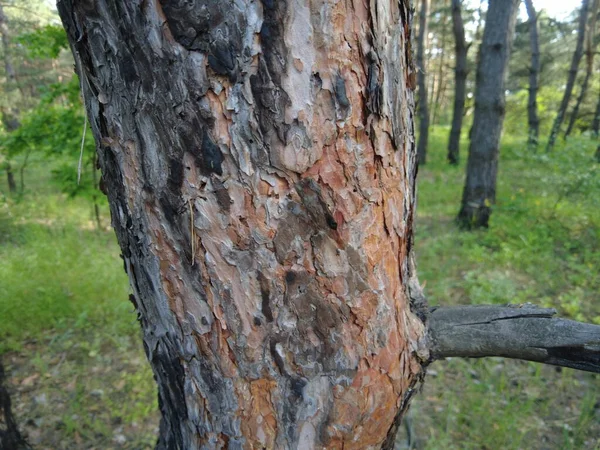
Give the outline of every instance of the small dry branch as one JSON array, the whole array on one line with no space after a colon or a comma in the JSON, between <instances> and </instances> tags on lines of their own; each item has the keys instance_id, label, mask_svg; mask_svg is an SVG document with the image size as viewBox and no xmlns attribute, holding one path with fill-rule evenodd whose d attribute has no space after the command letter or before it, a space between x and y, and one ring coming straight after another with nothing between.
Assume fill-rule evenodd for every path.
<instances>
[{"instance_id":1,"label":"small dry branch","mask_svg":"<svg viewBox=\"0 0 600 450\"><path fill-rule=\"evenodd\" d=\"M431 340L431 349L434 360L450 357L481 357L496 356L526 360L600 373L600 326L554 317L556 313L555 309L541 308L526 303L525 305L491 306L465 306L432 308L429 320L429 332Z\"/></svg>"}]
</instances>

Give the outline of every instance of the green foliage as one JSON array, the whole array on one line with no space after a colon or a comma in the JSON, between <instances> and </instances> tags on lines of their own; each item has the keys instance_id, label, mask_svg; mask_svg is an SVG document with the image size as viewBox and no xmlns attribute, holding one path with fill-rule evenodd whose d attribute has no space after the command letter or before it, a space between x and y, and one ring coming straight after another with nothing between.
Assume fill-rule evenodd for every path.
<instances>
[{"instance_id":1,"label":"green foliage","mask_svg":"<svg viewBox=\"0 0 600 450\"><path fill-rule=\"evenodd\" d=\"M84 113L79 94L79 83L77 77L73 77L69 82L52 84L46 90L37 107L23 116L20 127L13 132L0 135L0 152L10 159L33 153L53 163L53 181L59 185L63 192L71 196L83 196L89 199L98 197L98 191L93 176L95 153L95 144L92 133L88 130L84 141L82 174L79 183L77 175L83 131Z\"/></svg>"},{"instance_id":2,"label":"green foliage","mask_svg":"<svg viewBox=\"0 0 600 450\"><path fill-rule=\"evenodd\" d=\"M30 32L21 34L16 40L21 44L25 46L29 57L41 59L45 58L49 59L53 59L57 58L63 49L68 49L68 43L66 33L62 26L49 24Z\"/></svg>"}]
</instances>

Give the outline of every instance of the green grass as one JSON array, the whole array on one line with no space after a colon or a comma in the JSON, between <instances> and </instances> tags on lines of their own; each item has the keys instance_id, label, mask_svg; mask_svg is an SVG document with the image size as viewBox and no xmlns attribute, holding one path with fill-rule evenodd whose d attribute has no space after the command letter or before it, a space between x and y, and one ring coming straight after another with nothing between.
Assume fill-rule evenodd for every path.
<instances>
[{"instance_id":1,"label":"green grass","mask_svg":"<svg viewBox=\"0 0 600 450\"><path fill-rule=\"evenodd\" d=\"M69 199L52 184L48 165L39 161L27 170L26 192L16 197L0 198L0 352L11 376L13 405L21 426L32 444L43 444L52 448L152 448L156 438L157 412L156 387L141 345L140 330L132 304L128 300L129 286L114 233L108 228L109 218L107 204L101 206L104 230L96 228L91 202L84 199Z\"/></svg>"},{"instance_id":2,"label":"green grass","mask_svg":"<svg viewBox=\"0 0 600 450\"><path fill-rule=\"evenodd\" d=\"M462 148L460 167L448 167L445 157L448 128L437 127L431 135L427 166L419 168L416 237L416 252L419 277L431 304L495 304L531 302L538 305L555 307L562 316L584 321L600 323L600 304L597 300L600 289L600 170L591 159L596 145L584 136L558 146L552 155L535 154L526 148L524 137L504 136L500 152L497 200L488 230L471 232L459 231L454 222L459 206L465 174L466 148ZM453 359L432 365L433 376L428 376L421 396L417 397L411 412L418 448L437 449L511 449L534 448L589 449L600 448L600 378L594 375L518 361L489 358L482 360Z\"/></svg>"},{"instance_id":3,"label":"green grass","mask_svg":"<svg viewBox=\"0 0 600 450\"><path fill-rule=\"evenodd\" d=\"M128 295L128 286L112 232L94 230L91 223L74 220L82 205L64 200L61 202L60 213L54 212L51 203L58 198L46 199L48 203L40 205L31 200L8 207L1 213L0 230L1 241L0 252L0 315L3 319L0 329L0 349L15 349L28 339L37 338L47 330L64 331L72 329L83 330L91 326L101 326L110 335L131 333L131 323L136 318L132 313L132 305L125 301Z\"/></svg>"},{"instance_id":4,"label":"green grass","mask_svg":"<svg viewBox=\"0 0 600 450\"><path fill-rule=\"evenodd\" d=\"M464 163L459 167L449 167L445 162L445 141L448 131L439 128L433 133L428 165L420 169L418 184L417 258L420 280L426 284L426 292L431 302L444 304L528 302L557 307L562 314L580 320L600 322L600 305L595 300L600 287L600 171L592 160L595 144L584 138L573 140L568 146L558 147L553 155L535 155L525 148L522 139L505 136L501 150L497 202L494 208L489 230L461 233L453 223L458 210L464 177ZM466 159L466 148L461 155ZM581 184L582 177L587 184Z\"/></svg>"}]
</instances>

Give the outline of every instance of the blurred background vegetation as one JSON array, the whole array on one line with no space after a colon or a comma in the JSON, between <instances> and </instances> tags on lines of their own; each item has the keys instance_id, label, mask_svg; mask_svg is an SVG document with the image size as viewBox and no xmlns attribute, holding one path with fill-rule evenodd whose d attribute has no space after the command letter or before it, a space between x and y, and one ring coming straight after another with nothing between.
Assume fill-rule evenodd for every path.
<instances>
[{"instance_id":1,"label":"blurred background vegetation","mask_svg":"<svg viewBox=\"0 0 600 450\"><path fill-rule=\"evenodd\" d=\"M84 116L72 59L55 11L48 2L0 0L2 39L0 81L0 352L7 371L14 412L25 436L35 448L69 449L82 448L153 448L158 427L156 388L142 349L134 308L128 300L129 288L110 223L107 201L99 190L92 133L88 132L83 142ZM600 167L594 158L598 140L592 131L600 90L597 64L593 66L594 76L577 114L574 130L566 140L561 135L551 153L528 146L527 106L530 50L527 15L521 12L517 25L507 87L507 111L501 145L497 198L488 230L463 232L454 224L464 182L469 128L472 120L477 48L485 21L485 2L463 2L463 18L470 47L467 98L459 165L448 165L446 155L452 113L454 56L449 0L431 0L426 56L430 87L430 136L426 164L419 169L416 240L419 277L431 304L531 303L555 307L565 317L600 324ZM491 357L480 361L454 359L435 364L410 413L412 444L416 448L439 449L600 448L600 380L599 376ZM538 96L541 142L548 137L561 98L575 45L578 10L574 4L572 14L558 18L541 9L538 16L542 60ZM407 429L397 442L400 449L406 446ZM586 73L583 64L579 71L577 89Z\"/></svg>"}]
</instances>

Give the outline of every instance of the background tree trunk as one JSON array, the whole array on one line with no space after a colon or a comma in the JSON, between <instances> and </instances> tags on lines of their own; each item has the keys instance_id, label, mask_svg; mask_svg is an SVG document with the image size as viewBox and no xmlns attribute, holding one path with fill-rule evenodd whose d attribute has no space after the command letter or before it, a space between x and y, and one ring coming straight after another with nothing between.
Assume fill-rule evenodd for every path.
<instances>
[{"instance_id":1,"label":"background tree trunk","mask_svg":"<svg viewBox=\"0 0 600 450\"><path fill-rule=\"evenodd\" d=\"M255 1L164 1L64 0L57 3L77 64L115 227L142 327L146 352L157 379L162 417L159 448L304 448L359 449L392 448L394 433L428 359L420 306L410 297L420 298L411 259L416 163L412 120L414 74L410 61L410 7L408 1L337 2Z\"/></svg>"},{"instance_id":2,"label":"background tree trunk","mask_svg":"<svg viewBox=\"0 0 600 450\"><path fill-rule=\"evenodd\" d=\"M466 83L468 73L467 66L467 58L468 46L465 39L465 35L461 12L461 0L452 0L452 10L453 32L455 40L455 90L453 112L453 116L448 148L448 160L450 164L457 165L459 161L460 138L465 107Z\"/></svg>"},{"instance_id":3,"label":"background tree trunk","mask_svg":"<svg viewBox=\"0 0 600 450\"><path fill-rule=\"evenodd\" d=\"M484 31L481 51L477 69L477 80L475 96L475 108L465 184L458 221L461 226L467 228L487 227L491 211L491 206L495 201L499 143L505 112L505 83L513 33L519 1L515 0L508 2L500 0L490 0Z\"/></svg>"},{"instance_id":4,"label":"background tree trunk","mask_svg":"<svg viewBox=\"0 0 600 450\"><path fill-rule=\"evenodd\" d=\"M532 0L525 0L526 7L529 20L530 43L531 51L531 63L529 73L529 87L528 110L528 141L529 145L535 148L538 144L539 134L539 119L537 109L538 78L540 69L540 57L538 35L538 25L536 12Z\"/></svg>"},{"instance_id":5,"label":"background tree trunk","mask_svg":"<svg viewBox=\"0 0 600 450\"><path fill-rule=\"evenodd\" d=\"M417 114L419 118L419 132L417 150L419 164L425 164L428 141L429 115L428 106L428 99L425 60L425 44L427 37L427 24L429 9L429 0L421 0L421 7L419 13L419 27L417 55L418 79L418 91Z\"/></svg>"},{"instance_id":6,"label":"background tree trunk","mask_svg":"<svg viewBox=\"0 0 600 450\"><path fill-rule=\"evenodd\" d=\"M13 83L20 89L19 85L17 82L16 75L9 56L10 50L9 33L8 35L7 18L3 9L2 4L0 4L0 31L4 60L4 64L7 92L12 88L11 84ZM18 119L11 114L3 110L1 114L2 121L4 126L7 131L13 131L20 126ZM5 162L3 165L7 175L7 180L9 192L15 193L17 189L14 174L10 160Z\"/></svg>"},{"instance_id":7,"label":"background tree trunk","mask_svg":"<svg viewBox=\"0 0 600 450\"><path fill-rule=\"evenodd\" d=\"M600 136L600 91L599 94L596 105L594 119L593 117L592 125L593 139L598 140ZM596 149L596 151L594 156L597 162L600 162L600 142Z\"/></svg>"},{"instance_id":8,"label":"background tree trunk","mask_svg":"<svg viewBox=\"0 0 600 450\"><path fill-rule=\"evenodd\" d=\"M593 63L595 52L596 41L595 34L596 21L598 9L598 0L594 0L592 6L589 16L588 27L587 27L585 43L586 67L586 71L583 83L582 83L579 95L577 98L575 106L573 107L567 129L564 134L564 138L568 137L572 131L574 125L579 113L580 106L587 92L593 69Z\"/></svg>"},{"instance_id":9,"label":"background tree trunk","mask_svg":"<svg viewBox=\"0 0 600 450\"><path fill-rule=\"evenodd\" d=\"M579 17L577 42L575 51L573 55L569 71L566 88L553 125L546 148L547 153L553 148L555 142L566 113L576 78L579 64L583 54L583 48L588 10L589 0L583 0L582 3Z\"/></svg>"},{"instance_id":10,"label":"background tree trunk","mask_svg":"<svg viewBox=\"0 0 600 450\"><path fill-rule=\"evenodd\" d=\"M443 9L442 28L441 33L440 48L441 52L437 80L437 89L435 95L435 100L433 104L433 113L431 122L434 126L437 122L437 117L445 87L445 65L444 67L445 59L445 52L447 32L447 16L446 12L447 4L445 0L440 7Z\"/></svg>"}]
</instances>

